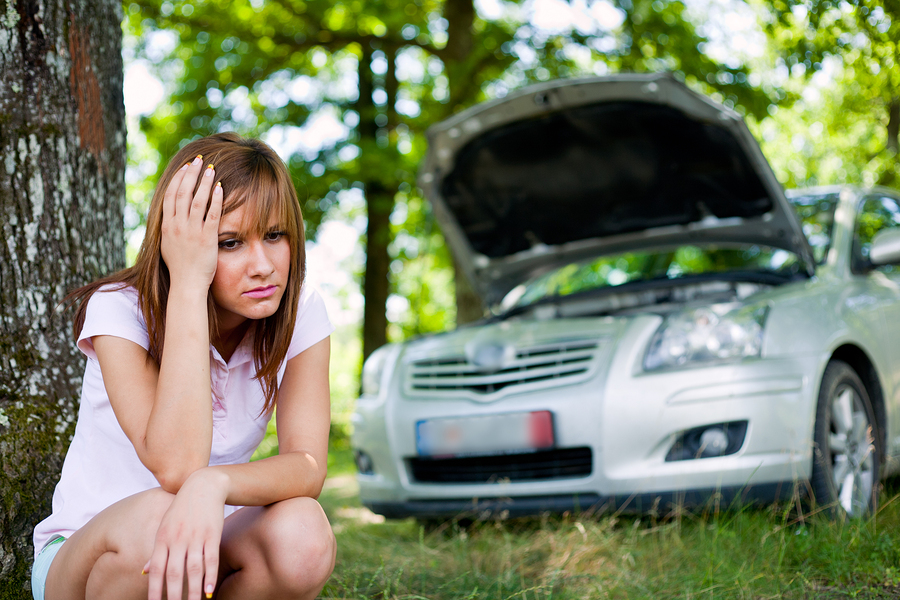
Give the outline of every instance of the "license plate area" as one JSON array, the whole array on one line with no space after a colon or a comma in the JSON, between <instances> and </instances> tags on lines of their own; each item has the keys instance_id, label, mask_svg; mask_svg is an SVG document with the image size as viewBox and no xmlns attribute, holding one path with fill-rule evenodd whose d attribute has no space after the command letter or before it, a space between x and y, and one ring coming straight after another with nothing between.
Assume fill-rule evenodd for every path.
<instances>
[{"instance_id":1,"label":"license plate area","mask_svg":"<svg viewBox=\"0 0 900 600\"><path fill-rule=\"evenodd\" d=\"M439 458L479 455L493 455L542 450L554 447L555 441L552 415L550 411L534 411L513 413L432 419L418 421L416 425L416 443L418 456Z\"/></svg>"}]
</instances>

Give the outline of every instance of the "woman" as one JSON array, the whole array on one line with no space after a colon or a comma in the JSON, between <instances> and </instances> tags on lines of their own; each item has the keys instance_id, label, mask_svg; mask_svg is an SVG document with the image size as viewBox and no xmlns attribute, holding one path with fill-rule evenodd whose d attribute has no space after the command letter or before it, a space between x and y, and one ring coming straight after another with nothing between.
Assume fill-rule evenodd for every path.
<instances>
[{"instance_id":1,"label":"woman","mask_svg":"<svg viewBox=\"0 0 900 600\"><path fill-rule=\"evenodd\" d=\"M79 306L75 320L76 344L88 356L78 422L53 499L53 514L35 528L34 596L38 600L161 598L314 598L334 568L335 541L326 517L316 500L325 479L330 412L328 375L330 323L319 295L303 283L305 268L303 224L295 191L284 164L266 144L227 133L192 141L174 156L157 186L148 215L147 233L134 266L75 291L71 297ZM251 463L247 461L262 438L276 400L279 455Z\"/></svg>"}]
</instances>

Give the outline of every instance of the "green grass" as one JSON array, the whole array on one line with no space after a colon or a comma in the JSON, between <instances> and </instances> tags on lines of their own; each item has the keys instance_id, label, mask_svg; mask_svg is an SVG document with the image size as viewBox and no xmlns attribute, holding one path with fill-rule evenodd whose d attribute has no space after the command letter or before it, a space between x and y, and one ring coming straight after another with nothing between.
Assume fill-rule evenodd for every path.
<instances>
[{"instance_id":1,"label":"green grass","mask_svg":"<svg viewBox=\"0 0 900 600\"><path fill-rule=\"evenodd\" d=\"M386 521L360 506L348 450L337 450L321 500L338 538L338 565L322 593L323 598L536 600L588 598L825 598L896 598L900 593L900 487L896 481L889 482L878 514L870 521L839 524L795 504L728 510L675 510L661 515L564 515L525 519L483 521L465 525L452 521L422 524L411 519Z\"/></svg>"}]
</instances>

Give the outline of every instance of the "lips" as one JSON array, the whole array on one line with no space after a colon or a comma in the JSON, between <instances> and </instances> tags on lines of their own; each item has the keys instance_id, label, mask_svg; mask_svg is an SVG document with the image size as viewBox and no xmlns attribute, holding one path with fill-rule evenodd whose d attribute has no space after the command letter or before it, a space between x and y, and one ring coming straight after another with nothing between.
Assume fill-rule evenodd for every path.
<instances>
[{"instance_id":1,"label":"lips","mask_svg":"<svg viewBox=\"0 0 900 600\"><path fill-rule=\"evenodd\" d=\"M271 285L269 286L264 286L253 289L243 293L242 295L247 297L256 298L266 298L274 294L277 289L277 285Z\"/></svg>"}]
</instances>

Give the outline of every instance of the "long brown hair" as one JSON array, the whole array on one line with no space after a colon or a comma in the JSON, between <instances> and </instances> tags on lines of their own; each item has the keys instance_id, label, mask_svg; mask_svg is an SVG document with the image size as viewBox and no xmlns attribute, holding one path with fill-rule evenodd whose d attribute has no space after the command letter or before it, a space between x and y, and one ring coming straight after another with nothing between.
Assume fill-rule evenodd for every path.
<instances>
[{"instance_id":1,"label":"long brown hair","mask_svg":"<svg viewBox=\"0 0 900 600\"><path fill-rule=\"evenodd\" d=\"M286 355L292 337L302 285L305 278L305 239L303 221L296 193L285 165L273 150L262 141L242 138L234 133L222 133L192 141L178 151L170 161L156 187L148 214L146 232L134 265L71 292L64 302L79 305L73 321L76 340L83 328L89 297L104 285L119 284L114 290L132 286L138 291L139 304L148 331L150 343L149 356L160 363L163 350L167 301L171 278L161 255L161 235L163 199L167 186L178 169L198 155L203 155L204 165L214 164L216 180L221 182L225 194L223 216L244 205L250 209L245 212L245 227L262 236L268 231L272 214L279 216L279 229L285 232L290 244L290 269L287 285L279 307L273 315L255 322L253 357L257 372L254 378L260 381L266 399L264 412L272 408L276 402L278 370ZM218 327L215 304L210 292L207 301L211 342L216 338ZM194 193L201 183L199 176Z\"/></svg>"}]
</instances>

